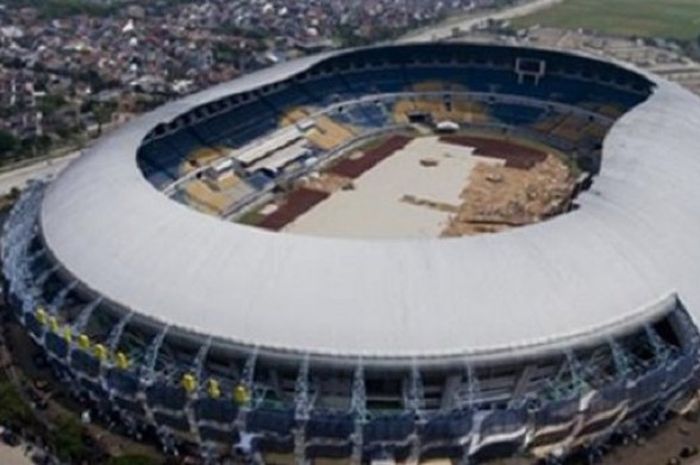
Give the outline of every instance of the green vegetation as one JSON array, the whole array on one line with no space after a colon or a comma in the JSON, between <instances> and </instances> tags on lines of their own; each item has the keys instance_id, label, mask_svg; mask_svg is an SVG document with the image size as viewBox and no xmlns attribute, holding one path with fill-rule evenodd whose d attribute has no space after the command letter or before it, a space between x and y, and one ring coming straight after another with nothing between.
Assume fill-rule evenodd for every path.
<instances>
[{"instance_id":1,"label":"green vegetation","mask_svg":"<svg viewBox=\"0 0 700 465\"><path fill-rule=\"evenodd\" d=\"M573 29L582 28L617 35L639 37L659 37L682 40L696 39L700 34L700 1L696 0L564 0L563 2L548 9L513 21L513 26L519 28L539 25Z\"/></svg>"},{"instance_id":2,"label":"green vegetation","mask_svg":"<svg viewBox=\"0 0 700 465\"><path fill-rule=\"evenodd\" d=\"M70 461L79 462L85 459L90 452L89 448L84 440L84 433L82 425L75 418L69 417L60 420L55 424L56 428L51 437L51 442L55 448L57 456L63 461Z\"/></svg>"},{"instance_id":3,"label":"green vegetation","mask_svg":"<svg viewBox=\"0 0 700 465\"><path fill-rule=\"evenodd\" d=\"M53 114L63 108L68 102L63 95L47 95L37 100L38 108L45 116L49 116Z\"/></svg>"},{"instance_id":4,"label":"green vegetation","mask_svg":"<svg viewBox=\"0 0 700 465\"><path fill-rule=\"evenodd\" d=\"M245 225L253 226L257 225L265 219L265 215L261 214L261 207L260 209L256 209L246 213L236 222Z\"/></svg>"},{"instance_id":5,"label":"green vegetation","mask_svg":"<svg viewBox=\"0 0 700 465\"><path fill-rule=\"evenodd\" d=\"M118 104L113 101L97 102L99 101L90 101L81 108L81 112L92 112L97 122L100 126L100 133L102 130L102 126L111 122L114 113L118 110Z\"/></svg>"},{"instance_id":6,"label":"green vegetation","mask_svg":"<svg viewBox=\"0 0 700 465\"><path fill-rule=\"evenodd\" d=\"M10 133L6 131L0 130L0 157L1 157L12 152L16 149L20 142Z\"/></svg>"},{"instance_id":7,"label":"green vegetation","mask_svg":"<svg viewBox=\"0 0 700 465\"><path fill-rule=\"evenodd\" d=\"M374 29L371 36L363 35L355 26L349 25L341 25L337 27L334 39L341 47L356 47L365 46L380 42L390 41L402 36L413 29L413 26L407 27L391 27L393 26L378 27Z\"/></svg>"},{"instance_id":8,"label":"green vegetation","mask_svg":"<svg viewBox=\"0 0 700 465\"><path fill-rule=\"evenodd\" d=\"M8 381L4 381L0 383L0 422L15 427L23 427L34 421L34 417L32 411L22 398L12 383Z\"/></svg>"},{"instance_id":9,"label":"green vegetation","mask_svg":"<svg viewBox=\"0 0 700 465\"><path fill-rule=\"evenodd\" d=\"M236 36L249 39L256 41L260 41L265 40L266 34L264 30L259 30L246 28L242 28L234 24L230 23L226 23L217 28L216 32L226 35L231 36Z\"/></svg>"},{"instance_id":10,"label":"green vegetation","mask_svg":"<svg viewBox=\"0 0 700 465\"><path fill-rule=\"evenodd\" d=\"M237 64L243 56L249 52L243 50L239 48L235 48L228 44L223 42L219 42L214 44L214 56L216 61L222 63Z\"/></svg>"}]
</instances>

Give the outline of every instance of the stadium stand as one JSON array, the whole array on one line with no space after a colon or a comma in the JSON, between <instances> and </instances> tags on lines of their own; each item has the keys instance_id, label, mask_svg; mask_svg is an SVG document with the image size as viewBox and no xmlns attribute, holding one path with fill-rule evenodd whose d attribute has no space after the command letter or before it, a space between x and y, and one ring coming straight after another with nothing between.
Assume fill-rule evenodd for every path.
<instances>
[{"instance_id":1,"label":"stadium stand","mask_svg":"<svg viewBox=\"0 0 700 465\"><path fill-rule=\"evenodd\" d=\"M58 189L28 191L8 219L3 257L7 300L33 340L43 348L60 378L91 399L98 409L110 409L139 428L157 432L164 444L173 441L231 452L245 436L255 454L296 454L299 463L311 458L350 458L356 465L387 457L396 461L445 456L462 461L529 451L549 459L553 448L565 444L564 455L575 451L570 445L604 437L616 424L632 425L699 387L697 360L700 338L681 297L674 294L627 318L643 298L634 300L634 308L619 308L624 321L601 330L582 313L585 328L554 327L542 343L537 329L494 350L433 346L433 352L412 354L402 332L412 328L401 321L409 304L398 291L423 285L406 273L407 287L372 288L377 298L387 294L401 306L371 317L397 326L367 327L353 336L357 353L329 347L290 347L234 338L251 332L259 314L270 315L263 326L281 340L292 331L305 343L316 336L317 324L346 341L344 329L325 325L326 307L315 309L314 320L301 319L312 310L296 304L309 294L336 305L343 295L359 299L371 278L354 274L353 264L363 257L341 250L333 267L306 249L287 250L286 236L230 225L235 249L213 250L169 271L171 280L195 269L187 278L194 282L212 260L215 273L226 271L226 259L243 275L222 285L230 295L224 312L210 316L208 300L189 310L205 323L232 333L230 338L204 334L179 321L186 313L177 305L191 297L167 299L172 324L142 308L132 308L110 293L103 297L89 284L104 275L124 286L131 282L144 302L156 290L170 297L173 285L143 276L133 280L119 263L103 263L87 277L81 267L63 269L54 237L44 237L57 222L40 222L41 204L57 209L70 201L51 202ZM323 162L331 174L353 180L402 149L411 139L395 129L419 113L426 117L422 127L447 119L463 129L476 129L501 138L460 134L442 137L442 141L474 147L478 155L503 159L508 167L528 169L543 160L544 151L507 143L510 134L527 134L590 156L601 154L601 145L614 119L649 97L654 86L646 77L612 64L550 51L458 44L432 44L379 47L332 53L257 89L244 88L202 103L183 102L183 114L139 134L136 162L146 180L169 196L226 218L241 204L255 213L258 227L277 232L331 195L293 183ZM325 278L326 268L298 279L280 273L289 258L305 265L317 259L334 272L322 290L312 280ZM477 254L453 254L432 260L436 239L422 255L407 255L401 266L449 267L449 258L478 260ZM194 236L173 249L167 247L163 262L174 264L181 253L228 233ZM536 83L517 73L516 62L522 57L546 62L546 72ZM376 134L371 147L346 157L326 158L336 150ZM366 354L360 346L371 337L402 350ZM502 324L479 321L497 337L511 321L496 308ZM272 242L272 248L248 250L247 239L261 235ZM282 131L294 137L258 152L252 151ZM136 248L111 251L123 261L150 251ZM446 268L452 285L462 285L460 267ZM278 285L291 295L287 308L274 298ZM438 301L450 283L437 281L430 298ZM209 282L201 281L187 292L215 291ZM390 247L408 253L413 241L395 241ZM474 310L457 301L451 316ZM89 248L90 244L67 245L68 252ZM528 282L527 270L518 274L517 284ZM257 269L272 270L258 283ZM605 250L593 234L584 237ZM353 288L353 294L339 293L343 286ZM160 263L150 262L143 269L157 269ZM238 254L256 257L239 263ZM272 203L274 211L256 211ZM503 273L513 265L504 260ZM459 240L444 240L457 248Z\"/></svg>"}]
</instances>

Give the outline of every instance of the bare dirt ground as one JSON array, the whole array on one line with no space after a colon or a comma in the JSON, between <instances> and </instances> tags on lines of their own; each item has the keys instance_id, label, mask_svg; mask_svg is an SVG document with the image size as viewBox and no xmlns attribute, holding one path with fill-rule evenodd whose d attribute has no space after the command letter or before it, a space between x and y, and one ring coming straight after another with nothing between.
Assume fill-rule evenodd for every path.
<instances>
[{"instance_id":1,"label":"bare dirt ground","mask_svg":"<svg viewBox=\"0 0 700 465\"><path fill-rule=\"evenodd\" d=\"M561 212L566 208L574 188L575 180L568 166L555 155L549 154L545 160L528 170L505 166L482 163L478 164L471 173L469 181L461 196L463 202L458 211L452 218L447 228L443 232L443 237L455 237L500 231L514 227L538 222Z\"/></svg>"},{"instance_id":2,"label":"bare dirt ground","mask_svg":"<svg viewBox=\"0 0 700 465\"><path fill-rule=\"evenodd\" d=\"M31 459L24 452L24 447L20 446L12 447L0 442L0 463L3 465L32 465L33 463Z\"/></svg>"}]
</instances>

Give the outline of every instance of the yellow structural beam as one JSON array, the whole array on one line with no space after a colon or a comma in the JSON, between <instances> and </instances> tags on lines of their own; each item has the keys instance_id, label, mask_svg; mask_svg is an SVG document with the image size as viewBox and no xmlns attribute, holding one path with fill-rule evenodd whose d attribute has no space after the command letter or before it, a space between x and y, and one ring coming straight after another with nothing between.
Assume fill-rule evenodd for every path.
<instances>
[{"instance_id":1,"label":"yellow structural beam","mask_svg":"<svg viewBox=\"0 0 700 465\"><path fill-rule=\"evenodd\" d=\"M197 388L197 380L194 375L188 373L188 374L183 375L181 383L183 388L189 393L195 392Z\"/></svg>"},{"instance_id":2,"label":"yellow structural beam","mask_svg":"<svg viewBox=\"0 0 700 465\"><path fill-rule=\"evenodd\" d=\"M250 400L250 393L247 387L240 384L234 388L234 399L237 404L242 405L247 404Z\"/></svg>"},{"instance_id":3,"label":"yellow structural beam","mask_svg":"<svg viewBox=\"0 0 700 465\"><path fill-rule=\"evenodd\" d=\"M48 321L48 316L44 308L40 306L36 308L35 316L38 322L42 325L46 325Z\"/></svg>"},{"instance_id":4,"label":"yellow structural beam","mask_svg":"<svg viewBox=\"0 0 700 465\"><path fill-rule=\"evenodd\" d=\"M89 336L85 335L86 334L81 334L78 338L78 346L84 350L88 350L90 348L91 344Z\"/></svg>"},{"instance_id":5,"label":"yellow structural beam","mask_svg":"<svg viewBox=\"0 0 700 465\"><path fill-rule=\"evenodd\" d=\"M218 381L214 379L209 379L207 383L207 391L210 397L214 399L217 399L221 397L221 394L220 385Z\"/></svg>"},{"instance_id":6,"label":"yellow structural beam","mask_svg":"<svg viewBox=\"0 0 700 465\"><path fill-rule=\"evenodd\" d=\"M118 368L124 370L128 369L130 363L128 358L127 355L122 352L117 352L115 356L115 363Z\"/></svg>"},{"instance_id":7,"label":"yellow structural beam","mask_svg":"<svg viewBox=\"0 0 700 465\"><path fill-rule=\"evenodd\" d=\"M101 361L105 361L108 359L109 355L108 349L103 345L101 344L96 344L93 349L93 352L95 356L96 357Z\"/></svg>"}]
</instances>

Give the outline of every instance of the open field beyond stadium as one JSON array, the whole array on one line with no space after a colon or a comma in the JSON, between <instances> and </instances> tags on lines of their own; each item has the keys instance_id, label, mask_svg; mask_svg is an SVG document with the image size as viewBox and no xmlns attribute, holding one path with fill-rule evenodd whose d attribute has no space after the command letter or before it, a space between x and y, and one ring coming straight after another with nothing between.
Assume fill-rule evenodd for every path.
<instances>
[{"instance_id":1,"label":"open field beyond stadium","mask_svg":"<svg viewBox=\"0 0 700 465\"><path fill-rule=\"evenodd\" d=\"M662 37L686 40L697 38L700 34L700 3L696 0L566 0L562 3L527 16L513 20L514 26L519 28L538 25L566 28L583 28L618 35L650 37Z\"/></svg>"}]
</instances>

